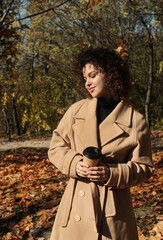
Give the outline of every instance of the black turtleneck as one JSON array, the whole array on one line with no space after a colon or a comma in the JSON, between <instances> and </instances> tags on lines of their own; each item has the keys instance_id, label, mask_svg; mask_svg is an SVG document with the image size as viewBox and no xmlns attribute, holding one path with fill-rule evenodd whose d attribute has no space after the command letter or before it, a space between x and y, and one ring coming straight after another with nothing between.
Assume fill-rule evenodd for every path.
<instances>
[{"instance_id":1,"label":"black turtleneck","mask_svg":"<svg viewBox=\"0 0 163 240\"><path fill-rule=\"evenodd\" d=\"M103 98L98 98L97 107L97 126L99 126L103 121L114 109L120 101L121 100L115 101L109 101Z\"/></svg>"}]
</instances>

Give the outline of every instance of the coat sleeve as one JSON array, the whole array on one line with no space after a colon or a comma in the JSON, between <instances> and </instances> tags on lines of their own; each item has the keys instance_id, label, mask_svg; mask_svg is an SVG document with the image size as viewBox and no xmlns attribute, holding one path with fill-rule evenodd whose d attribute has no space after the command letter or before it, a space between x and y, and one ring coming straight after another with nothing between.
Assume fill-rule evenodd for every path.
<instances>
[{"instance_id":1,"label":"coat sleeve","mask_svg":"<svg viewBox=\"0 0 163 240\"><path fill-rule=\"evenodd\" d=\"M72 148L71 136L72 132L72 126L74 113L80 106L82 102L83 101L80 101L71 106L65 114L61 120L57 128L53 131L53 135L51 140L50 147L48 151L48 155L49 159L62 173L67 175L71 177L77 177L75 167L78 162L82 159L82 155L74 150Z\"/></svg>"},{"instance_id":2,"label":"coat sleeve","mask_svg":"<svg viewBox=\"0 0 163 240\"><path fill-rule=\"evenodd\" d=\"M135 128L133 133L135 141L133 145L132 151L129 154L125 162L127 163L107 164L107 167L108 165L110 171L110 175L108 180L105 185L122 189L136 185L147 180L151 175L154 170L152 159L151 143L150 139L150 135L148 127L143 116L138 114L136 114Z\"/></svg>"}]
</instances>

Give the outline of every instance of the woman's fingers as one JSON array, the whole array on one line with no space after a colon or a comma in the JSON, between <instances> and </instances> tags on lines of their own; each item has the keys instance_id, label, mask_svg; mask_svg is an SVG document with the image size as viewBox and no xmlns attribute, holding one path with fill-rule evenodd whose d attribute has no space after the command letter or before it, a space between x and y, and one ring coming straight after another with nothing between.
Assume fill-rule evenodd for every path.
<instances>
[{"instance_id":1,"label":"woman's fingers","mask_svg":"<svg viewBox=\"0 0 163 240\"><path fill-rule=\"evenodd\" d=\"M81 161L77 163L76 167L76 171L78 175L79 176L83 177L87 177L88 175L88 170L89 166Z\"/></svg>"},{"instance_id":2,"label":"woman's fingers","mask_svg":"<svg viewBox=\"0 0 163 240\"><path fill-rule=\"evenodd\" d=\"M90 167L88 173L88 179L89 177L91 181L106 181L109 177L109 169L105 166L99 166L95 167Z\"/></svg>"},{"instance_id":3,"label":"woman's fingers","mask_svg":"<svg viewBox=\"0 0 163 240\"><path fill-rule=\"evenodd\" d=\"M104 165L102 166L90 167L86 164L81 161L79 161L76 166L76 172L78 176L82 177L86 177L90 179L92 181L106 181L109 177L109 168L108 168Z\"/></svg>"}]
</instances>

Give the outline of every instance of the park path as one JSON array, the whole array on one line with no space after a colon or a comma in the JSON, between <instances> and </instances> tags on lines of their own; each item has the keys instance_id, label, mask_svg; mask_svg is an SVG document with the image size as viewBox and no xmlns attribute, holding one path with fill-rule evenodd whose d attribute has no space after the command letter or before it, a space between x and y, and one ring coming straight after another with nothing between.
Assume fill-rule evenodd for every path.
<instances>
[{"instance_id":1,"label":"park path","mask_svg":"<svg viewBox=\"0 0 163 240\"><path fill-rule=\"evenodd\" d=\"M48 149L50 145L50 142L51 138L44 140L35 140L17 141L9 142L1 141L0 144L0 152L5 151L12 150L10 149L25 148L46 148ZM163 138L161 137L157 137L152 140L152 149L155 150L163 150Z\"/></svg>"},{"instance_id":2,"label":"park path","mask_svg":"<svg viewBox=\"0 0 163 240\"><path fill-rule=\"evenodd\" d=\"M50 145L50 139L46 140L33 140L21 141L5 142L0 142L0 151L7 151L12 149L23 148L46 148L48 149Z\"/></svg>"}]
</instances>

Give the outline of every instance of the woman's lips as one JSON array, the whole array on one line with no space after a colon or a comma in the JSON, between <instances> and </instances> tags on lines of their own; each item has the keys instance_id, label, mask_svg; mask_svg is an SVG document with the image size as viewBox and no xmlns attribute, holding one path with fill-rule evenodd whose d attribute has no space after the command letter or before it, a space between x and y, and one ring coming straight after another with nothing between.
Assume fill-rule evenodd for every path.
<instances>
[{"instance_id":1,"label":"woman's lips","mask_svg":"<svg viewBox=\"0 0 163 240\"><path fill-rule=\"evenodd\" d=\"M89 92L93 92L95 88L96 87L93 87L89 89Z\"/></svg>"}]
</instances>

